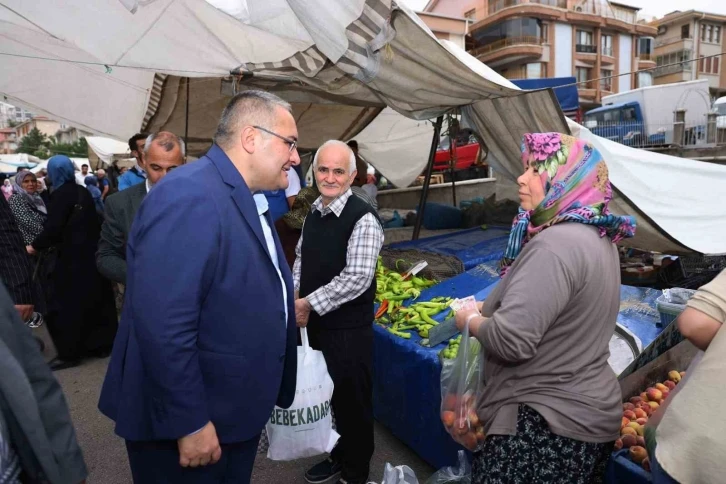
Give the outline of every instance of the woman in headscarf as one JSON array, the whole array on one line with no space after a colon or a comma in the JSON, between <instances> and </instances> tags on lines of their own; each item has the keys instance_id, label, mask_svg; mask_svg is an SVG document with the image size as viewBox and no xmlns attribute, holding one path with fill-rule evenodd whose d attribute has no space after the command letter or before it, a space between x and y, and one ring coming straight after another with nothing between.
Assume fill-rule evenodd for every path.
<instances>
[{"instance_id":1,"label":"woman in headscarf","mask_svg":"<svg viewBox=\"0 0 726 484\"><path fill-rule=\"evenodd\" d=\"M607 166L598 151L587 142L557 133L525 134L521 151L525 173L518 179L521 208L513 223L506 252L500 266L502 278L480 309L456 313L457 327L468 325L472 335L481 341L484 359L483 376L475 409L487 436L474 453L472 483L548 482L569 484L602 482L607 462L620 431L622 412L620 388L613 370L608 366L609 342L615 328L620 301L620 275L616 241L634 236L635 222L632 217L611 215L607 207L612 195Z\"/></svg>"},{"instance_id":2,"label":"woman in headscarf","mask_svg":"<svg viewBox=\"0 0 726 484\"><path fill-rule=\"evenodd\" d=\"M95 254L100 232L100 224L91 195L88 190L76 184L74 164L67 156L57 155L50 158L48 165L48 176L54 188L48 208L48 218L43 231L28 247L28 253L56 247L57 257L52 275L52 294L46 319L51 336L59 355L51 365L54 370L75 366L86 356L105 356L110 352L117 327L117 319L112 289L109 282L96 271Z\"/></svg>"},{"instance_id":3,"label":"woman in headscarf","mask_svg":"<svg viewBox=\"0 0 726 484\"><path fill-rule=\"evenodd\" d=\"M11 181L7 178L5 178L3 182L2 188L1 188L6 200L9 200L13 193L13 187Z\"/></svg>"},{"instance_id":4,"label":"woman in headscarf","mask_svg":"<svg viewBox=\"0 0 726 484\"><path fill-rule=\"evenodd\" d=\"M14 194L8 200L10 208L17 222L26 245L30 245L42 231L47 217L47 210L44 202L38 192L38 187L36 175L29 171L23 171L15 176Z\"/></svg>"},{"instance_id":5,"label":"woman in headscarf","mask_svg":"<svg viewBox=\"0 0 726 484\"><path fill-rule=\"evenodd\" d=\"M85 177L84 182L86 186L93 199L95 208L99 216L103 217L104 211L104 203L102 199L102 191L97 187L98 183L97 178L93 175L89 175Z\"/></svg>"}]
</instances>

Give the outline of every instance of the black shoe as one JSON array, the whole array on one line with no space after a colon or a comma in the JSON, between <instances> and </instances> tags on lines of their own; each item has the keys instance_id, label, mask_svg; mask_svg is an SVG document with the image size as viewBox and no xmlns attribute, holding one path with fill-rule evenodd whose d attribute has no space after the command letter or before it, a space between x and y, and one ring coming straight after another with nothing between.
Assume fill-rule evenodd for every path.
<instances>
[{"instance_id":1,"label":"black shoe","mask_svg":"<svg viewBox=\"0 0 726 484\"><path fill-rule=\"evenodd\" d=\"M325 482L339 476L343 466L339 463L335 462L330 458L327 459L315 465L306 472L304 477L307 482L313 484L317 484Z\"/></svg>"},{"instance_id":2,"label":"black shoe","mask_svg":"<svg viewBox=\"0 0 726 484\"><path fill-rule=\"evenodd\" d=\"M346 480L342 478L341 478L335 483L338 484L366 484L367 480L361 481L356 481Z\"/></svg>"},{"instance_id":3,"label":"black shoe","mask_svg":"<svg viewBox=\"0 0 726 484\"><path fill-rule=\"evenodd\" d=\"M67 361L56 358L50 362L49 365L52 371L56 371L75 367L80 364L80 360L71 360Z\"/></svg>"}]
</instances>

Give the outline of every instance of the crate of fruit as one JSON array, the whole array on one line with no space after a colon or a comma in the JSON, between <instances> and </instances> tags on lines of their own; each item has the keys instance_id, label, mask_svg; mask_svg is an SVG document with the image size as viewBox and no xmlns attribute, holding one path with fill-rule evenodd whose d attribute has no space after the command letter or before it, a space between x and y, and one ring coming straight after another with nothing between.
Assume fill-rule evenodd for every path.
<instances>
[{"instance_id":1,"label":"crate of fruit","mask_svg":"<svg viewBox=\"0 0 726 484\"><path fill-rule=\"evenodd\" d=\"M628 376L619 380L623 398L623 411L621 423L620 438L616 441L615 448L608 471L608 482L650 482L650 461L645 439L645 427L649 419L657 413L685 374L682 370L688 367L698 351L691 343L686 340L678 344Z\"/></svg>"}]
</instances>

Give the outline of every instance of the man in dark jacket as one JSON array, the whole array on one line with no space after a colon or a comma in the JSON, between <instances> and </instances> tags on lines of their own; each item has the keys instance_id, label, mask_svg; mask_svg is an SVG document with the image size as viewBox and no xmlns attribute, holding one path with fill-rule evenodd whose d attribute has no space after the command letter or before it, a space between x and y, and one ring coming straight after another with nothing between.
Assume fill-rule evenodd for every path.
<instances>
[{"instance_id":1,"label":"man in dark jacket","mask_svg":"<svg viewBox=\"0 0 726 484\"><path fill-rule=\"evenodd\" d=\"M147 138L143 149L147 176L145 182L134 185L127 189L116 193L107 198L105 204L105 215L96 256L96 263L100 273L113 282L126 285L126 245L133 221L137 211L150 189L171 171L184 163L185 159L185 149L184 142L177 136L169 132L160 132L151 135Z\"/></svg>"},{"instance_id":2,"label":"man in dark jacket","mask_svg":"<svg viewBox=\"0 0 726 484\"><path fill-rule=\"evenodd\" d=\"M7 482L16 482L13 477L23 475L21 482L47 482L53 484L72 484L83 482L87 475L87 469L77 441L67 405L61 388L45 362L27 326L21 321L6 289L0 283L0 376L0 462L0 479L8 477Z\"/></svg>"},{"instance_id":3,"label":"man in dark jacket","mask_svg":"<svg viewBox=\"0 0 726 484\"><path fill-rule=\"evenodd\" d=\"M353 194L350 187L357 174L355 157L350 148L340 141L328 141L320 147L313 160L313 170L321 196L313 203L312 210L305 219L302 234L296 250L297 256L293 270L295 287L300 297L294 302L298 327L307 327L310 346L322 351L335 388L331 403L340 439L330 457L307 471L304 478L311 483L324 482L340 474L340 484L366 484L368 477L370 460L374 451L372 396L373 303L375 294L375 270L378 256L384 239L382 226L372 206Z\"/></svg>"}]
</instances>

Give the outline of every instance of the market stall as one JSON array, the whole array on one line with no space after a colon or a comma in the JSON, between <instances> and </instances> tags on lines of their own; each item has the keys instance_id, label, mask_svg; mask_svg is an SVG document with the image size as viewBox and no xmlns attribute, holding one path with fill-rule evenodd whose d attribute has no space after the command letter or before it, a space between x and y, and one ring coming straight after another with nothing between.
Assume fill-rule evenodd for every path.
<instances>
[{"instance_id":1,"label":"market stall","mask_svg":"<svg viewBox=\"0 0 726 484\"><path fill-rule=\"evenodd\" d=\"M440 375L442 366L439 354L446 346L446 342L430 349L421 345L422 338L414 331L409 331L411 338L405 339L391 333L387 328L376 324L374 328L374 363L373 380L375 417L433 467L441 467L455 464L459 447L445 431L440 419ZM507 234L503 229L488 229L492 232L473 229L411 242L393 244L395 248L415 249L449 255L466 254L465 264L477 259L487 259L463 273L441 282L422 292L417 301L428 301L439 296L458 297L472 295L483 301L499 280L497 265L506 244ZM622 286L620 310L617 321L618 325L631 333L638 343L638 349L646 348L664 328L659 326L660 320L654 304L661 291L651 289ZM433 317L440 321L444 319L445 313ZM465 249L477 247L478 251L468 253Z\"/></svg>"}]
</instances>

